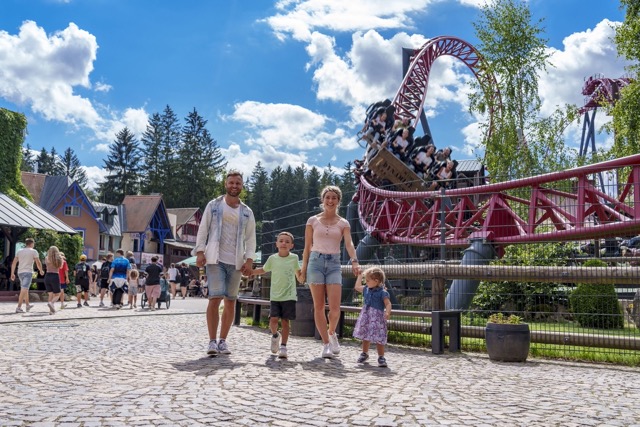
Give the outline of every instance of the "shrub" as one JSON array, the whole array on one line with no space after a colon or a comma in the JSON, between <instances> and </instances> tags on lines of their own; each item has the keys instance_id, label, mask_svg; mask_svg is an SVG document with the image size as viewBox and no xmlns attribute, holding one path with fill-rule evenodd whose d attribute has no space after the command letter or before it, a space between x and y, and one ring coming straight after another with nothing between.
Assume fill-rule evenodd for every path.
<instances>
[{"instance_id":1,"label":"shrub","mask_svg":"<svg viewBox=\"0 0 640 427\"><path fill-rule=\"evenodd\" d=\"M481 282L471 305L471 309L486 312L493 312L502 311L523 313L523 317L528 320L560 320L569 307L568 296L565 284L552 282L541 283L535 282L527 282L514 277L514 280L494 282ZM508 246L504 257L493 261L491 265L518 266L562 266L566 265L572 249L570 245L563 243L548 243L544 244L516 245Z\"/></svg>"},{"instance_id":2,"label":"shrub","mask_svg":"<svg viewBox=\"0 0 640 427\"><path fill-rule=\"evenodd\" d=\"M577 285L576 289L570 294L570 306L574 315L574 319L583 327L605 329L621 329L624 325L624 321L621 307L613 284L590 284L582 283ZM593 259L584 263L584 267L607 267L606 263L597 259Z\"/></svg>"}]
</instances>

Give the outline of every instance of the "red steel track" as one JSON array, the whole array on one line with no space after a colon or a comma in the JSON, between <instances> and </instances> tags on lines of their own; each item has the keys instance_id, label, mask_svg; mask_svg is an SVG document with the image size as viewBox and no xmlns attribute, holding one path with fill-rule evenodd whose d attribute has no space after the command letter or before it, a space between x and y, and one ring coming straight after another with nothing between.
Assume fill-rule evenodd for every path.
<instances>
[{"instance_id":1,"label":"red steel track","mask_svg":"<svg viewBox=\"0 0 640 427\"><path fill-rule=\"evenodd\" d=\"M574 169L506 182L440 192L395 192L374 187L362 176L356 196L360 221L366 231L384 242L429 246L439 246L443 235L445 245L466 247L472 235L483 237L499 245L552 241L570 241L640 234L640 154ZM593 173L614 171L627 177L616 197L606 194L593 185ZM442 209L445 214L444 222L440 220Z\"/></svg>"},{"instance_id":2,"label":"red steel track","mask_svg":"<svg viewBox=\"0 0 640 427\"><path fill-rule=\"evenodd\" d=\"M425 246L435 246L468 247L470 237L481 237L501 246L517 243L560 241L571 241L640 234L640 154L593 165L507 182L439 192L399 192L386 190L372 186L363 175L354 200L358 203L359 219L365 231L383 242ZM471 45L457 38L442 36L429 40L413 57L411 65L393 102L397 117L410 118L413 126L417 125L426 97L429 73L433 63L439 56L450 55L462 60L476 76L488 96L494 99L488 104L500 107L500 96L493 77L483 64L480 55ZM609 195L595 187L593 179L594 174L613 171L621 184Z\"/></svg>"}]
</instances>

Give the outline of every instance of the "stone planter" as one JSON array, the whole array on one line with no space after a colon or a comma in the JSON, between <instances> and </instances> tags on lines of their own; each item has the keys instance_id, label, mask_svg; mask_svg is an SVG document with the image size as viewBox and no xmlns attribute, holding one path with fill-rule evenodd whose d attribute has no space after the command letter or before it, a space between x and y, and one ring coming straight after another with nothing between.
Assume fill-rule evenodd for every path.
<instances>
[{"instance_id":1,"label":"stone planter","mask_svg":"<svg viewBox=\"0 0 640 427\"><path fill-rule=\"evenodd\" d=\"M529 325L524 323L518 324L487 323L485 331L486 347L490 359L495 361L512 362L525 362L528 356L530 344L530 334Z\"/></svg>"}]
</instances>

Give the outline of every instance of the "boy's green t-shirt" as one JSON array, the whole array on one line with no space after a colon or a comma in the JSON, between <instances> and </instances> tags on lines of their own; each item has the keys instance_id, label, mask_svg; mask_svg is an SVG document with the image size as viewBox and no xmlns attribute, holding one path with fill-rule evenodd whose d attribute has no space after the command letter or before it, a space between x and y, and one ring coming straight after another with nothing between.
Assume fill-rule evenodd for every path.
<instances>
[{"instance_id":1,"label":"boy's green t-shirt","mask_svg":"<svg viewBox=\"0 0 640 427\"><path fill-rule=\"evenodd\" d=\"M296 284L295 272L300 270L298 255L291 253L287 257L282 257L276 253L269 257L263 267L266 272L271 272L271 278L270 301L297 301Z\"/></svg>"}]
</instances>

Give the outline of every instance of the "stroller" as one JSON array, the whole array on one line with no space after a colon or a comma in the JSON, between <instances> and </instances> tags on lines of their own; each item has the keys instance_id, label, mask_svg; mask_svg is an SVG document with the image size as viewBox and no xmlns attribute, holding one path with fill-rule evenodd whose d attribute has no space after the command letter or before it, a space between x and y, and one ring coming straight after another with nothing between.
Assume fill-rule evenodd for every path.
<instances>
[{"instance_id":1,"label":"stroller","mask_svg":"<svg viewBox=\"0 0 640 427\"><path fill-rule=\"evenodd\" d=\"M159 297L157 300L157 307L160 308L162 303L166 303L166 308L169 309L171 301L171 295L167 288L169 288L168 283L164 278L160 279L161 292ZM141 307L144 308L148 303L148 299L146 294L143 290L141 301Z\"/></svg>"}]
</instances>

